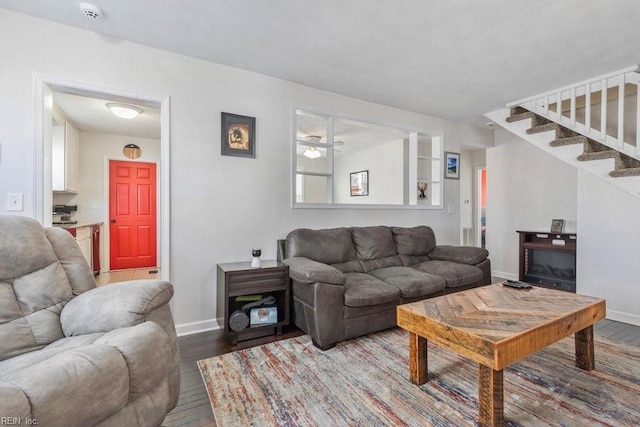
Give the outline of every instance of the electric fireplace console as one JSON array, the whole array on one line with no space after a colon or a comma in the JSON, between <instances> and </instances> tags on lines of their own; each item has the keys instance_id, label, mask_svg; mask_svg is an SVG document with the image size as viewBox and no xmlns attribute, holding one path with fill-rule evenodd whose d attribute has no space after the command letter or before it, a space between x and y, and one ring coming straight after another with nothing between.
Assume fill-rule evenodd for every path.
<instances>
[{"instance_id":1,"label":"electric fireplace console","mask_svg":"<svg viewBox=\"0 0 640 427\"><path fill-rule=\"evenodd\" d=\"M576 247L577 237L575 233L558 233L527 231L517 231L519 235L519 280L525 282L539 286L563 290L576 293Z\"/></svg>"}]
</instances>

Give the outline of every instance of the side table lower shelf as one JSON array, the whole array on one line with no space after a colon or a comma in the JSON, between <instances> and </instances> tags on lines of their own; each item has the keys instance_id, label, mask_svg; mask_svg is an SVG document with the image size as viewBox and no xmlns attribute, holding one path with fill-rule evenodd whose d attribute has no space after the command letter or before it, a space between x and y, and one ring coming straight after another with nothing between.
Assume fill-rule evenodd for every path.
<instances>
[{"instance_id":1,"label":"side table lower shelf","mask_svg":"<svg viewBox=\"0 0 640 427\"><path fill-rule=\"evenodd\" d=\"M251 268L250 262L228 263L218 264L217 269L217 312L222 314L221 318L224 324L224 336L234 345L241 341L272 335L282 335L283 327L288 325L290 320L290 291L288 267L276 261L263 261L261 268ZM277 322L273 323L259 324L261 315L269 322L268 315L273 314L266 311L260 312L260 307L253 307L254 311L250 309L241 310L243 306L251 303L251 299L260 299L269 296L273 296L276 302L269 307L275 307ZM248 317L248 325L245 329L233 330L229 323L229 317L238 310Z\"/></svg>"}]
</instances>

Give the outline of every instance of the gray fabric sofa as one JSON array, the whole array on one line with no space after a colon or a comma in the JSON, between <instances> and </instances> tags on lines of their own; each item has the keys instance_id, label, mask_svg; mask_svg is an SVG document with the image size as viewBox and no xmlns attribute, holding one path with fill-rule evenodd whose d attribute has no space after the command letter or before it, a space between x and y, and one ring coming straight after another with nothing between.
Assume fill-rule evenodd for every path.
<instances>
[{"instance_id":1,"label":"gray fabric sofa","mask_svg":"<svg viewBox=\"0 0 640 427\"><path fill-rule=\"evenodd\" d=\"M405 227L372 226L315 230L298 228L278 242L278 257L288 266L292 285L294 324L312 337L314 345L322 349L332 348L337 342L396 326L396 309L397 305L491 283L491 269L487 250L473 247L437 245L434 231L429 226Z\"/></svg>"},{"instance_id":2,"label":"gray fabric sofa","mask_svg":"<svg viewBox=\"0 0 640 427\"><path fill-rule=\"evenodd\" d=\"M173 294L173 286L166 281L144 280L109 285L97 288L93 275L73 237L65 229L45 228L33 219L11 216L0 216L0 415L5 419L46 426L158 426L177 402L180 383L179 357L176 333L168 304Z\"/></svg>"}]
</instances>

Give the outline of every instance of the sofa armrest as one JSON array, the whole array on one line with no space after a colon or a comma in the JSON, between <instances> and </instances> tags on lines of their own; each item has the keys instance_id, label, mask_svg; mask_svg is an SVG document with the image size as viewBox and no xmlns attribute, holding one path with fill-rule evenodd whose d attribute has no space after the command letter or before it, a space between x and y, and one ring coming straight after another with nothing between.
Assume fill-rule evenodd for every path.
<instances>
[{"instance_id":1,"label":"sofa armrest","mask_svg":"<svg viewBox=\"0 0 640 427\"><path fill-rule=\"evenodd\" d=\"M167 304L173 295L173 287L168 281L152 280L137 280L118 283L96 288L86 292L72 299L63 309L60 316L61 325L65 336L70 336L101 332L107 332L119 328L136 325L146 321L147 317L157 308Z\"/></svg>"},{"instance_id":2,"label":"sofa armrest","mask_svg":"<svg viewBox=\"0 0 640 427\"><path fill-rule=\"evenodd\" d=\"M460 246L440 245L435 247L429 255L431 259L435 260L455 262L465 264L474 265L479 263L486 259L489 254L487 250L482 248L466 246Z\"/></svg>"},{"instance_id":3,"label":"sofa armrest","mask_svg":"<svg viewBox=\"0 0 640 427\"><path fill-rule=\"evenodd\" d=\"M339 270L326 264L315 261L305 257L294 257L283 260L283 263L289 266L289 276L294 280L301 283L315 283L317 282L338 285L344 285L346 282L346 276Z\"/></svg>"}]
</instances>

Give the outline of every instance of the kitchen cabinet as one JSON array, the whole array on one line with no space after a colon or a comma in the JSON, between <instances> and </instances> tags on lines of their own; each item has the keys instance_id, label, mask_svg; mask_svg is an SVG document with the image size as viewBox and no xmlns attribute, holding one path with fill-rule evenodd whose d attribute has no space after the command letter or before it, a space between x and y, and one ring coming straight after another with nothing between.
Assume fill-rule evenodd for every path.
<instances>
[{"instance_id":1,"label":"kitchen cabinet","mask_svg":"<svg viewBox=\"0 0 640 427\"><path fill-rule=\"evenodd\" d=\"M76 241L80 247L84 257L91 268L92 268L93 260L92 227L81 227L76 229Z\"/></svg>"},{"instance_id":2,"label":"kitchen cabinet","mask_svg":"<svg viewBox=\"0 0 640 427\"><path fill-rule=\"evenodd\" d=\"M68 192L76 193L78 189L79 161L79 132L70 122L59 115L54 113L52 127L52 185L53 191Z\"/></svg>"}]
</instances>

